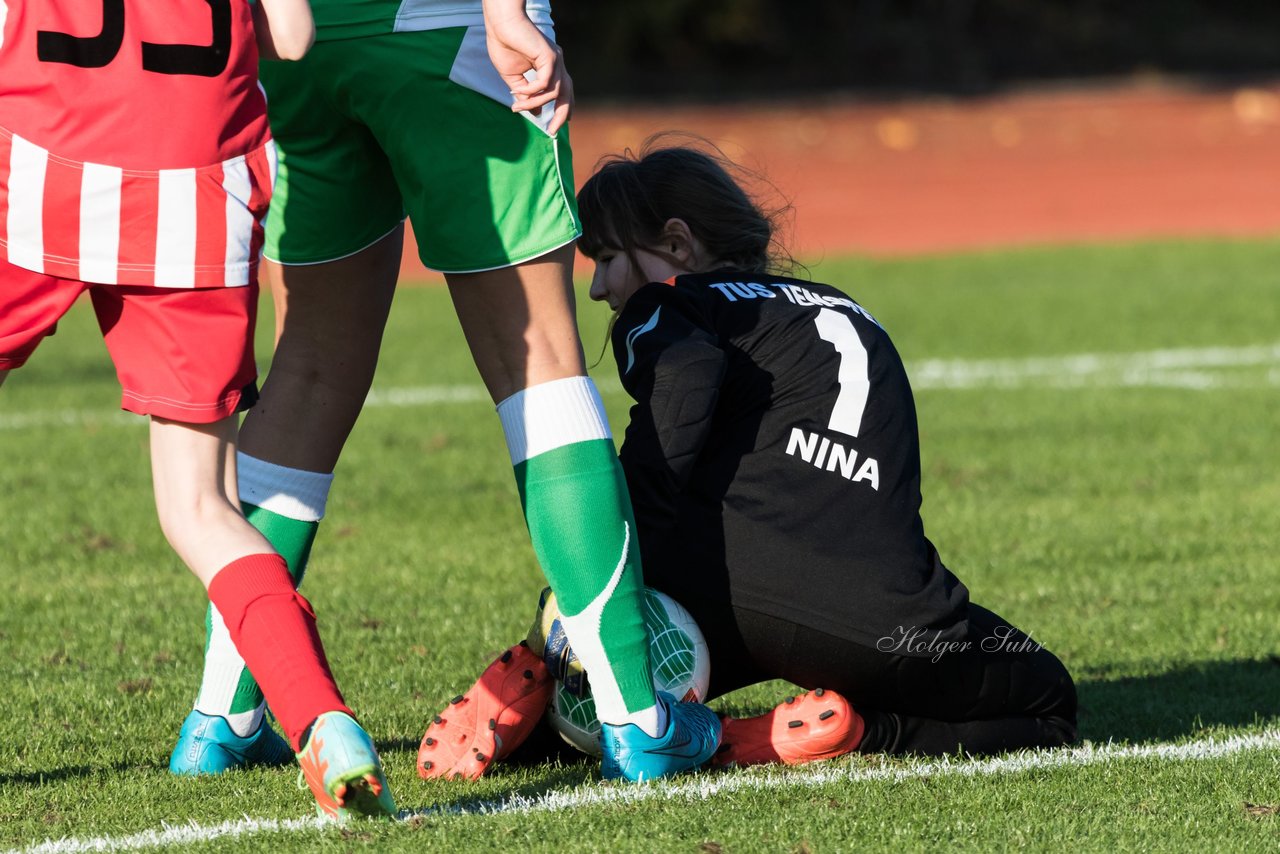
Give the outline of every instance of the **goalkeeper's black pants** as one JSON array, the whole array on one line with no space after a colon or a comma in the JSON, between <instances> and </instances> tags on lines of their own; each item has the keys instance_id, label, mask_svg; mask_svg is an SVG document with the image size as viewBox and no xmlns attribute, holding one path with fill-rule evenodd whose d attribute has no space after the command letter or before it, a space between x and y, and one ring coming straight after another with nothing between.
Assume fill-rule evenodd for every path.
<instances>
[{"instance_id":1,"label":"goalkeeper's black pants","mask_svg":"<svg viewBox=\"0 0 1280 854\"><path fill-rule=\"evenodd\" d=\"M846 697L865 718L867 729L858 752L874 753L938 755L958 753L987 754L1023 748L1062 746L1076 741L1077 698L1073 681L1059 659L995 614L970 603L968 610L968 647L922 657L877 650L779 618L737 608L695 614L711 648L711 698L769 679L784 679L806 688L831 688Z\"/></svg>"}]
</instances>

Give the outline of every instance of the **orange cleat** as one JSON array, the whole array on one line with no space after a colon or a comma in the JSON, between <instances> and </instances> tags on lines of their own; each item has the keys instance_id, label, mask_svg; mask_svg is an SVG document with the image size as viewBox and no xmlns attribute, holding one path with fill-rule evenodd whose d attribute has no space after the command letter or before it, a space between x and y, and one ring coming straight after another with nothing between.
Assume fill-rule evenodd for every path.
<instances>
[{"instance_id":1,"label":"orange cleat","mask_svg":"<svg viewBox=\"0 0 1280 854\"><path fill-rule=\"evenodd\" d=\"M773 710L760 716L744 719L722 718L723 731L720 749L710 762L714 766L744 766L768 763L800 764L837 757L856 750L866 728L863 719L840 694L830 690L816 689L796 697L788 697Z\"/></svg>"},{"instance_id":2,"label":"orange cleat","mask_svg":"<svg viewBox=\"0 0 1280 854\"><path fill-rule=\"evenodd\" d=\"M490 665L467 693L454 698L446 709L434 716L420 745L417 764L421 778L477 779L486 773L492 763L507 756L527 738L542 717L551 698L555 683L543 661L523 641L506 651Z\"/></svg>"}]
</instances>

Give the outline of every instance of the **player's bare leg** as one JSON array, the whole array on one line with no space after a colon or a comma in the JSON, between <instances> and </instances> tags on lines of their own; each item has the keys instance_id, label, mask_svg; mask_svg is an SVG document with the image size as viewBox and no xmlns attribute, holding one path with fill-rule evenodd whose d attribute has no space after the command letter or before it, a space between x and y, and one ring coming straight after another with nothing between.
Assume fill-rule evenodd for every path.
<instances>
[{"instance_id":1,"label":"player's bare leg","mask_svg":"<svg viewBox=\"0 0 1280 854\"><path fill-rule=\"evenodd\" d=\"M404 232L402 225L378 242L347 258L314 265L285 266L266 261L263 266L276 309L276 345L271 367L262 387L260 399L244 420L240 435L240 451L282 466L316 472L332 472L371 386L402 257Z\"/></svg>"},{"instance_id":2,"label":"player's bare leg","mask_svg":"<svg viewBox=\"0 0 1280 854\"><path fill-rule=\"evenodd\" d=\"M248 555L272 553L272 548L265 538L245 522L231 498L236 495L234 446L237 419L229 417L213 424L188 424L155 418L151 419L151 451L155 497L161 528L173 548L206 588L218 572L232 562Z\"/></svg>"},{"instance_id":3,"label":"player's bare leg","mask_svg":"<svg viewBox=\"0 0 1280 854\"><path fill-rule=\"evenodd\" d=\"M350 257L318 265L284 266L268 262L263 265L276 308L276 352L258 403L246 416L240 432L239 501L250 522L265 533L275 550L284 556L295 582L300 582L327 498L334 467L370 387L401 260L403 227ZM170 770L178 774L210 774L249 764L276 764L289 758L283 744L265 721L262 693L231 640L221 615L210 607L204 671L194 710L188 715L170 761Z\"/></svg>"},{"instance_id":4,"label":"player's bare leg","mask_svg":"<svg viewBox=\"0 0 1280 854\"><path fill-rule=\"evenodd\" d=\"M295 590L284 560L263 536L246 521L237 507L235 445L237 418L233 415L211 424L190 424L152 418L151 449L155 497L161 526L171 545L202 583L223 614L233 641L260 679L301 763L321 811L338 819L348 814L393 815L396 809L371 740L355 722L332 678L309 604ZM314 737L323 729L326 738Z\"/></svg>"},{"instance_id":5,"label":"player's bare leg","mask_svg":"<svg viewBox=\"0 0 1280 854\"><path fill-rule=\"evenodd\" d=\"M566 246L533 260L504 269L446 277L455 308L483 381L498 407L535 552L560 604L570 641L591 678L598 715L607 732L632 733L647 744L669 739L677 729L706 749L675 764L651 763L636 750L605 751L605 776L650 777L698 766L710 756L718 744L719 720L706 707L660 701L654 692L642 615L642 577L630 502L600 397L586 371L576 320L572 278L573 246Z\"/></svg>"},{"instance_id":6,"label":"player's bare leg","mask_svg":"<svg viewBox=\"0 0 1280 854\"><path fill-rule=\"evenodd\" d=\"M541 257L515 266L490 271L446 276L455 309L481 377L496 404L527 388L560 379L587 375L575 314L576 301L571 278L574 247L567 246Z\"/></svg>"}]
</instances>

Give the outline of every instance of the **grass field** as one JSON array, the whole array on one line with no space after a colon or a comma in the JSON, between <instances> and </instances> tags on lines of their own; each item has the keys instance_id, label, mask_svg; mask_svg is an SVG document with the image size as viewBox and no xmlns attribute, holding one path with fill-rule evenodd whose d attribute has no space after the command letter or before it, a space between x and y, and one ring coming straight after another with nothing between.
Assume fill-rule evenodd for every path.
<instances>
[{"instance_id":1,"label":"grass field","mask_svg":"<svg viewBox=\"0 0 1280 854\"><path fill-rule=\"evenodd\" d=\"M477 381L443 291L406 288L399 294L372 399L347 448L304 589L316 606L338 680L380 745L400 806L417 814L401 824L318 830L292 770L254 771L205 780L172 779L165 770L169 748L196 689L203 636L201 590L166 548L153 517L143 421L118 414L114 375L82 305L0 393L0 581L0 846L65 851L182 846L200 850L418 849L547 851L1148 850L1277 850L1280 840L1280 498L1280 242L1209 242L1031 250L898 261L829 260L813 276L845 286L892 334L915 380L922 433L926 528L947 562L981 602L1025 629L1061 657L1079 682L1081 734L1094 749L945 763L850 758L807 769L734 771L644 787L602 785L587 762L501 771L476 784L422 783L412 765L426 720L497 652L523 634L542 583L526 538L497 420ZM758 712L778 701L782 684L751 688L716 703L721 709ZM624 423L627 403L607 356L595 369L616 426ZM608 314L592 304L581 309L592 360L600 350Z\"/></svg>"}]
</instances>

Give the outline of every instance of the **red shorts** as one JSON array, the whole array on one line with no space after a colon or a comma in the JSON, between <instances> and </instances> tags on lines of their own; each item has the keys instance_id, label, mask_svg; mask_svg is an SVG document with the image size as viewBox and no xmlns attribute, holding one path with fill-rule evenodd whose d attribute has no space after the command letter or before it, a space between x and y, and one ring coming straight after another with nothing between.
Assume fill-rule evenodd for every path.
<instances>
[{"instance_id":1,"label":"red shorts","mask_svg":"<svg viewBox=\"0 0 1280 854\"><path fill-rule=\"evenodd\" d=\"M123 392L121 408L131 412L187 423L211 423L253 406L257 396L253 341L258 291L257 286L197 289L102 285L46 276L0 261L0 370L20 368L84 290L88 290Z\"/></svg>"}]
</instances>

